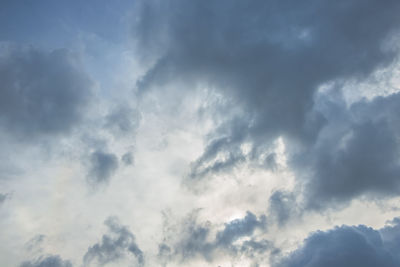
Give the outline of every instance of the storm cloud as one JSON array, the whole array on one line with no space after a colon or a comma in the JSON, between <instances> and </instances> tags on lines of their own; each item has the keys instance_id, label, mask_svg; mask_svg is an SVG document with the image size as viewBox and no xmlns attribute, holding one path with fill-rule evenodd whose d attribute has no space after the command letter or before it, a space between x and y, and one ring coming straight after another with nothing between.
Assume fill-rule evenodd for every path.
<instances>
[{"instance_id":1,"label":"storm cloud","mask_svg":"<svg viewBox=\"0 0 400 267\"><path fill-rule=\"evenodd\" d=\"M232 169L242 161L258 159L277 137L283 137L287 142L304 148L301 153L308 153L318 139L321 132L330 122L328 117L315 107L315 96L320 86L329 82L366 79L373 71L392 63L397 52L386 44L398 32L400 3L396 1L365 1L357 0L344 2L294 1L271 1L246 2L234 1L164 1L147 1L142 3L134 33L140 50L146 52L153 50L160 57L137 84L139 90L148 91L167 83L183 83L185 88L195 88L199 85L207 86L223 94L227 101L242 111L234 116L224 110L225 122L208 135L208 143L203 154L193 163L190 179ZM397 168L387 170L386 159L361 159L357 164L365 164L364 160L375 162L366 172L370 178L361 178L364 173L353 173L349 170L341 172L332 172L335 163L316 156L316 177L306 185L321 187L320 194L324 195L324 181L336 181L338 185L345 181L345 186L332 193L331 199L340 198L349 199L373 188L382 173L392 181L396 179ZM358 153L357 149L384 149L381 145L391 148L388 157L394 153L392 132L383 130L387 136L383 136L380 129L387 127L383 121L352 125L354 143L350 149ZM243 143L251 143L251 152L246 154L240 149ZM368 147L363 147L362 142L371 139ZM360 187L353 179L364 179ZM360 170L355 163L351 168ZM343 154L338 157L355 157ZM336 190L327 184L326 189ZM330 154L329 150L319 152Z\"/></svg>"},{"instance_id":2,"label":"storm cloud","mask_svg":"<svg viewBox=\"0 0 400 267\"><path fill-rule=\"evenodd\" d=\"M188 86L194 87L196 83L207 83L221 91L229 98L237 99L245 114L240 118L249 122L239 121L241 126L230 130L229 136L219 150L229 147L235 148L235 144L249 138L262 141L281 135L305 139L312 138L322 122L317 118L309 117L308 113L313 105L313 95L319 85L332 80L363 76L368 74L377 67L392 61L393 53L382 48L385 38L396 29L400 20L396 14L400 7L398 1L387 1L384 6L378 1L352 1L344 3L323 3L316 1L297 2L293 1L253 1L249 3L242 3L238 1L190 1L167 1L162 3L158 1L145 1L143 5L135 37L148 49L154 43L164 45L160 58L142 79L138 87L144 90L160 83L171 82L178 77L188 82ZM208 153L216 154L218 150L214 149ZM376 19L371 21L371 11ZM216 146L213 140L212 147Z\"/></svg>"}]
</instances>

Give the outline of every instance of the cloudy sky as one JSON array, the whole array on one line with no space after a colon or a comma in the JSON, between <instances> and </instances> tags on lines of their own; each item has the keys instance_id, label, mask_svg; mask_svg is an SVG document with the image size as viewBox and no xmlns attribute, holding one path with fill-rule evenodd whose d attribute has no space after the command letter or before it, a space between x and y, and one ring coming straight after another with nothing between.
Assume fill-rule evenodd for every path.
<instances>
[{"instance_id":1,"label":"cloudy sky","mask_svg":"<svg viewBox=\"0 0 400 267\"><path fill-rule=\"evenodd\" d=\"M228 267L400 267L400 0L340 0L336 1L298 0L86 0L1 0L0 6L0 267L83 267L97 266Z\"/></svg>"}]
</instances>

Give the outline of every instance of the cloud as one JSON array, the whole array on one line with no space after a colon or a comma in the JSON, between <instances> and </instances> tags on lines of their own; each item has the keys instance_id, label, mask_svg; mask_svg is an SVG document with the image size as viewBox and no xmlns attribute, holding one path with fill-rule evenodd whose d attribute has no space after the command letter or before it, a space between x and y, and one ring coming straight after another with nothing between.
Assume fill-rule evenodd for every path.
<instances>
[{"instance_id":1,"label":"cloud","mask_svg":"<svg viewBox=\"0 0 400 267\"><path fill-rule=\"evenodd\" d=\"M319 231L312 234L305 240L303 246L293 252L287 257L273 266L280 267L290 267L305 266L310 267L327 266L325 267L336 266L350 267L359 266L380 266L384 267L399 266L400 262L397 253L399 248L398 243L389 243L387 239L389 232L397 237L399 236L399 231L398 220L396 220L394 226L388 226L378 230L362 225L358 226L341 226L325 232Z\"/></svg>"},{"instance_id":2,"label":"cloud","mask_svg":"<svg viewBox=\"0 0 400 267\"><path fill-rule=\"evenodd\" d=\"M367 221L377 223L395 211L373 205L373 219L354 215L353 210L366 204L357 202L341 213L328 209L334 205L346 205L354 198L375 199L391 205L386 199L400 194L399 129L400 93L368 100L357 98L351 106L343 99L341 89L350 81L357 85L398 59L398 51L387 42L398 35L400 4L398 0L297 1L293 0L214 1L200 0L137 0L133 10L128 10L128 1L109 2L99 9L90 4L70 3L52 10L55 4L45 5L3 4L7 31L5 36L16 36L15 40L30 40L44 48L66 45L79 49L85 62L67 49L43 50L33 47L0 43L0 143L4 143L1 159L3 172L0 211L4 221L1 234L6 245L0 247L1 265L23 266L60 266L157 265L157 259L167 266L214 265L261 266L281 253L275 246L285 252L310 229L325 229L334 223ZM343 226L310 234L301 247L273 264L284 266L399 266L399 219L395 219L382 229L373 229L366 226ZM159 210L170 210L177 216L200 206L204 211L200 217L190 216L173 227L160 229ZM132 231L112 216L105 221L105 229L92 240L94 228L87 232L87 227L115 207L121 207L121 221L133 222ZM89 187L113 184L105 194L87 195L81 180L70 178L82 173L82 163ZM53 156L49 160L47 147L30 144L61 137L61 141L50 149ZM130 29L125 23L134 23L133 37L123 35ZM144 73L133 89L137 95L130 94L135 78ZM221 220L242 211L239 217ZM6 192L15 192L11 202ZM96 107L92 107L93 96L97 99ZM129 203L140 203L132 210ZM138 51L132 51L132 39ZM304 214L302 209L311 210L311 214ZM123 179L131 175L138 179ZM24 254L35 255L25 259Z\"/></svg>"},{"instance_id":3,"label":"cloud","mask_svg":"<svg viewBox=\"0 0 400 267\"><path fill-rule=\"evenodd\" d=\"M399 170L394 156L397 152L396 130L386 119L382 120L360 107L357 112L365 112L363 116L375 116L375 120L351 121L355 111L349 111L341 117L327 114L319 108L317 93L321 86L332 82L339 88L348 80L362 81L375 71L392 63L397 56L397 51L387 46L388 40L398 33L400 4L397 0L387 2L355 0L344 3L313 1L255 1L243 3L239 1L142 1L140 6L134 32L140 52L159 55L155 63L136 85L142 94L152 90L163 90L165 83L180 86L186 90L200 86L219 92L228 104L220 111L224 119L207 137L207 144L202 155L192 163L189 178L201 178L216 173L229 171L246 161L259 161L277 138L283 138L287 144L290 167L295 167L297 176L313 178L298 179L298 183L306 186L306 199L321 199L320 206L347 201L369 192L398 193L396 174ZM346 148L334 147L337 142L349 138ZM242 144L250 145L250 153L243 152ZM332 138L324 138L328 128L332 130ZM334 130L334 126L345 127L345 131ZM306 158L310 161L299 160L302 164L296 164L297 158ZM266 168L271 168L272 164L264 164Z\"/></svg>"},{"instance_id":4,"label":"cloud","mask_svg":"<svg viewBox=\"0 0 400 267\"><path fill-rule=\"evenodd\" d=\"M129 255L133 255L136 259L139 267L144 265L144 257L143 253L138 246L135 241L135 237L129 230L126 226L120 225L119 220L115 217L108 217L104 224L108 227L109 234L103 235L101 242L94 245L90 247L84 256L83 261L85 266L92 266L92 263L95 262L95 266L102 266L106 264L120 260L124 258Z\"/></svg>"},{"instance_id":5,"label":"cloud","mask_svg":"<svg viewBox=\"0 0 400 267\"><path fill-rule=\"evenodd\" d=\"M123 156L122 154L121 161L126 165L133 165L134 163L134 157L132 153L133 152L126 152Z\"/></svg>"},{"instance_id":6,"label":"cloud","mask_svg":"<svg viewBox=\"0 0 400 267\"><path fill-rule=\"evenodd\" d=\"M321 133L316 143L305 157L300 155L298 165L308 166L311 179L306 182L307 186L305 194L308 203L306 205L313 208L322 208L328 203L342 203L358 196L365 195L372 197L390 197L400 194L400 184L398 179L400 171L400 164L398 157L400 150L399 142L400 132L398 115L400 115L400 94L396 93L385 97L377 97L370 101L364 100L357 102L348 108L336 102L327 103L328 108L324 111L327 117L331 117L329 122Z\"/></svg>"},{"instance_id":7,"label":"cloud","mask_svg":"<svg viewBox=\"0 0 400 267\"><path fill-rule=\"evenodd\" d=\"M199 256L206 258L208 261L212 259L213 246L208 239L211 231L211 222L200 223L197 221L198 211L190 213L190 214L180 222L174 225L171 225L170 218L164 217L164 238L163 242L159 244L159 248L158 257L163 261L165 266L170 261L177 260L181 262L186 262Z\"/></svg>"},{"instance_id":8,"label":"cloud","mask_svg":"<svg viewBox=\"0 0 400 267\"><path fill-rule=\"evenodd\" d=\"M19 266L22 267L72 267L72 266L71 262L62 260L60 256L56 255L50 255L48 256L42 256L37 259L37 260L29 262L29 261L24 262Z\"/></svg>"},{"instance_id":9,"label":"cloud","mask_svg":"<svg viewBox=\"0 0 400 267\"><path fill-rule=\"evenodd\" d=\"M397 1L389 1L383 5L377 1L367 1L357 0L344 3L311 1L304 2L271 0L246 3L227 1L210 2L206 1L144 1L139 12L135 33L140 51L160 54L160 58L141 80L138 84L139 90L147 90L168 83L183 81L186 89L201 84L220 91L243 111L237 117L228 119L229 123L222 125L215 134L200 160L218 157L218 153L236 151L244 141L251 141L254 151L281 135L302 142L312 142L324 123L324 118L319 114L310 113L314 103L313 96L320 85L333 80L364 77L377 68L392 61L394 52L382 49L383 43L399 25L400 20L397 15L400 5ZM227 164L232 165L233 157L227 157ZM378 18L372 22L371 14Z\"/></svg>"},{"instance_id":10,"label":"cloud","mask_svg":"<svg viewBox=\"0 0 400 267\"><path fill-rule=\"evenodd\" d=\"M0 204L1 204L8 198L8 194L1 194L0 192Z\"/></svg>"},{"instance_id":11,"label":"cloud","mask_svg":"<svg viewBox=\"0 0 400 267\"><path fill-rule=\"evenodd\" d=\"M90 168L88 176L89 182L94 185L109 182L112 176L118 168L118 160L117 156L111 153L107 153L100 150L97 150L91 154L90 159Z\"/></svg>"},{"instance_id":12,"label":"cloud","mask_svg":"<svg viewBox=\"0 0 400 267\"><path fill-rule=\"evenodd\" d=\"M269 215L276 220L278 226L283 226L287 223L289 219L295 217L296 215L297 219L301 212L301 208L298 203L296 198L296 194L292 192L282 191L279 190L274 192L269 199Z\"/></svg>"},{"instance_id":13,"label":"cloud","mask_svg":"<svg viewBox=\"0 0 400 267\"><path fill-rule=\"evenodd\" d=\"M253 240L255 239L251 239L243 242L241 247L240 248L240 252L246 254L248 257L255 258L257 257L256 253L263 254L270 250L275 250L275 248L273 244L269 241L264 239L259 241Z\"/></svg>"},{"instance_id":14,"label":"cloud","mask_svg":"<svg viewBox=\"0 0 400 267\"><path fill-rule=\"evenodd\" d=\"M256 230L264 231L266 226L266 216L259 217L248 211L245 217L233 220L224 224L224 227L213 235L216 226L211 224L210 222L202 223L197 222L196 214L192 214L184 220L182 224L178 226L178 233L174 236L175 240L166 240L159 245L159 258L165 261L177 260L181 262L187 262L200 257L208 262L212 262L214 259L219 257L218 252L224 255L229 254L233 256L246 255L252 258L258 253L264 253L273 247L269 241L263 239L258 241L254 235Z\"/></svg>"},{"instance_id":15,"label":"cloud","mask_svg":"<svg viewBox=\"0 0 400 267\"><path fill-rule=\"evenodd\" d=\"M92 82L80 64L78 58L67 49L58 49L49 53L30 47L25 47L8 44L1 44L0 69L0 126L5 131L20 139L27 140L40 136L47 136L69 133L82 119L87 104L90 99Z\"/></svg>"},{"instance_id":16,"label":"cloud","mask_svg":"<svg viewBox=\"0 0 400 267\"><path fill-rule=\"evenodd\" d=\"M387 223L387 224L384 228L380 229L380 233L385 244L385 246L392 254L395 258L397 262L400 262L400 257L398 253L398 251L400 247L400 218L398 217Z\"/></svg>"},{"instance_id":17,"label":"cloud","mask_svg":"<svg viewBox=\"0 0 400 267\"><path fill-rule=\"evenodd\" d=\"M248 211L247 210L246 216L242 219L237 219L225 224L225 228L221 231L217 233L216 238L216 244L224 246L228 246L238 239L243 236L251 236L255 230L255 229L260 228L264 228L266 225L266 216L261 216L259 220L255 215Z\"/></svg>"},{"instance_id":18,"label":"cloud","mask_svg":"<svg viewBox=\"0 0 400 267\"><path fill-rule=\"evenodd\" d=\"M106 117L105 127L111 130L114 134L121 135L125 135L129 134L131 135L135 135L137 130L139 126L141 117L139 111L128 106L121 104L119 106L109 113Z\"/></svg>"},{"instance_id":19,"label":"cloud","mask_svg":"<svg viewBox=\"0 0 400 267\"><path fill-rule=\"evenodd\" d=\"M38 234L29 240L25 245L26 249L29 251L37 250L40 251L42 250L40 246L41 246L44 241L46 237L46 236L42 234Z\"/></svg>"},{"instance_id":20,"label":"cloud","mask_svg":"<svg viewBox=\"0 0 400 267\"><path fill-rule=\"evenodd\" d=\"M190 177L193 179L205 177L206 175L213 174L230 170L237 166L241 163L246 161L246 157L238 147L228 148L231 146L231 139L224 137L213 141L209 144L201 157L191 164L191 170ZM222 155L224 156L219 159L215 159L220 150L224 150L228 149L230 150Z\"/></svg>"}]
</instances>

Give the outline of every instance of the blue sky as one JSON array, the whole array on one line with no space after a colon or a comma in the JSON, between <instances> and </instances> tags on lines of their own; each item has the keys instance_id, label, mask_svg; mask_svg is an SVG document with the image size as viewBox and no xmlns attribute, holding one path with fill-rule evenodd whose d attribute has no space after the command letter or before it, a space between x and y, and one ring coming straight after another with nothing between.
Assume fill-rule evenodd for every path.
<instances>
[{"instance_id":1,"label":"blue sky","mask_svg":"<svg viewBox=\"0 0 400 267\"><path fill-rule=\"evenodd\" d=\"M265 266L269 267L372 266L399 266L400 216L399 212L400 176L399 65L400 3L396 1L360 0L325 2L313 0L222 1L180 0L53 1L7 0L0 2L0 179L0 265L23 267L118 266Z\"/></svg>"}]
</instances>

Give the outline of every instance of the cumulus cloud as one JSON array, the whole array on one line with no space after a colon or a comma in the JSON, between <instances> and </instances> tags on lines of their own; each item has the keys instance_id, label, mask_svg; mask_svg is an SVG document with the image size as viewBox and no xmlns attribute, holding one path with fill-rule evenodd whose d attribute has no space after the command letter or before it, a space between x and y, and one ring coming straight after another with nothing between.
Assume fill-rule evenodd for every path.
<instances>
[{"instance_id":1,"label":"cumulus cloud","mask_svg":"<svg viewBox=\"0 0 400 267\"><path fill-rule=\"evenodd\" d=\"M1 44L0 69L0 125L3 130L21 139L28 140L42 135L46 136L69 133L81 120L90 97L92 82L84 70L77 57L65 49L59 49L49 53L30 47L24 47L8 44Z\"/></svg>"},{"instance_id":2,"label":"cumulus cloud","mask_svg":"<svg viewBox=\"0 0 400 267\"><path fill-rule=\"evenodd\" d=\"M135 237L126 226L121 225L119 221L116 217L110 217L105 221L105 225L108 227L109 233L104 235L103 236L101 242L97 243L90 247L84 256L83 261L85 266L102 266L112 262L116 262L130 255L135 256L138 266L144 266L144 257L143 253L138 246L135 241Z\"/></svg>"},{"instance_id":3,"label":"cumulus cloud","mask_svg":"<svg viewBox=\"0 0 400 267\"><path fill-rule=\"evenodd\" d=\"M72 267L72 265L70 261L62 260L62 258L58 255L51 255L47 256L42 256L37 259L33 261L28 261L24 262L19 266L22 267Z\"/></svg>"},{"instance_id":4,"label":"cumulus cloud","mask_svg":"<svg viewBox=\"0 0 400 267\"><path fill-rule=\"evenodd\" d=\"M355 226L341 226L325 232L321 231L315 232L304 241L304 245L300 248L291 253L288 257L273 266L282 267L289 267L306 266L310 267L325 266L329 267L338 266L348 267L361 266L377 266L390 267L399 266L400 262L397 253L399 248L398 243L391 241L399 236L399 228L398 224L399 220L397 218L394 225L385 227L379 230L375 230L369 227L363 225ZM390 232L393 236L388 235Z\"/></svg>"},{"instance_id":5,"label":"cumulus cloud","mask_svg":"<svg viewBox=\"0 0 400 267\"><path fill-rule=\"evenodd\" d=\"M99 150L95 150L90 156L90 168L89 172L88 177L90 183L95 185L109 182L112 176L118 168L118 159L116 155Z\"/></svg>"}]
</instances>

